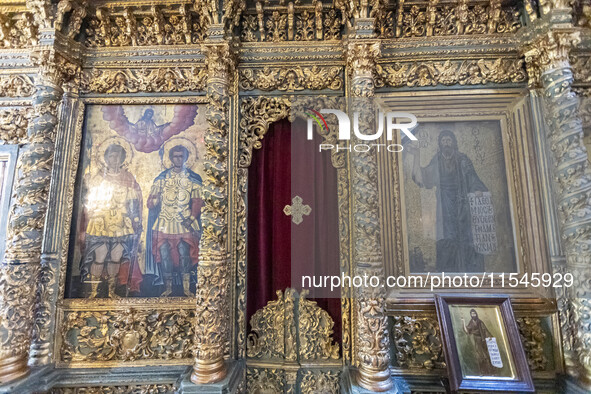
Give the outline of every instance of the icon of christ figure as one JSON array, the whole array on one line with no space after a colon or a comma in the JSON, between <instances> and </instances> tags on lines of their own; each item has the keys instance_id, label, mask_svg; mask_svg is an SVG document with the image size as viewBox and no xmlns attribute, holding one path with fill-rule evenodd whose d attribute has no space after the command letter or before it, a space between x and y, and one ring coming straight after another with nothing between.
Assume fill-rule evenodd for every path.
<instances>
[{"instance_id":1,"label":"icon of christ figure","mask_svg":"<svg viewBox=\"0 0 591 394\"><path fill-rule=\"evenodd\" d=\"M138 151L147 153L155 151L159 149L165 141L192 126L197 114L197 106L193 105L178 105L174 107L174 112L173 119L169 122L158 125L154 120L154 110L149 108L145 110L143 114L136 123L131 123L128 119L122 106L105 105L102 110L104 120L109 122L109 126L120 135L131 143Z\"/></svg>"}]
</instances>

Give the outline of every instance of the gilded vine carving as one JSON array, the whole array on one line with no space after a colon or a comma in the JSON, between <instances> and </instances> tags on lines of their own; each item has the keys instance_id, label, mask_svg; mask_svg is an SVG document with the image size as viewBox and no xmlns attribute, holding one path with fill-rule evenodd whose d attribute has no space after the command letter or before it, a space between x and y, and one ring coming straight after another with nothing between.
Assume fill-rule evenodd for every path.
<instances>
[{"instance_id":1,"label":"gilded vine carving","mask_svg":"<svg viewBox=\"0 0 591 394\"><path fill-rule=\"evenodd\" d=\"M207 77L206 67L174 68L167 67L165 68L121 69L94 69L83 72L81 86L81 91L85 93L122 93L155 92L165 93L193 91L204 91Z\"/></svg>"},{"instance_id":2,"label":"gilded vine carving","mask_svg":"<svg viewBox=\"0 0 591 394\"><path fill-rule=\"evenodd\" d=\"M66 79L76 75L78 67L53 50L32 51L30 58L38 67L39 80L32 100L33 104L31 117L27 129L27 137L19 153L6 239L6 250L5 257L0 265L0 331L4 335L0 347L0 363L3 370L8 372L0 377L0 381L8 381L27 373L27 358L31 342L31 335L34 319L35 291L37 284L45 279L41 270L41 248L54 153L55 130L58 120L57 115L63 92L61 86Z\"/></svg>"},{"instance_id":3,"label":"gilded vine carving","mask_svg":"<svg viewBox=\"0 0 591 394\"><path fill-rule=\"evenodd\" d=\"M515 6L502 4L500 0L491 0L486 4L465 1L459 1L456 5L438 0L425 1L408 3L400 1L396 10L396 15L391 18L398 21L395 31L395 36L400 38L407 37L438 36L460 35L501 34L514 33L521 28L520 13ZM379 33L382 38L390 37L392 29L386 30L387 26L383 26Z\"/></svg>"},{"instance_id":4,"label":"gilded vine carving","mask_svg":"<svg viewBox=\"0 0 591 394\"><path fill-rule=\"evenodd\" d=\"M9 74L11 75L0 76L0 97L27 97L32 96L35 92L35 88L34 83L31 77L27 75L21 75Z\"/></svg>"},{"instance_id":5,"label":"gilded vine carving","mask_svg":"<svg viewBox=\"0 0 591 394\"><path fill-rule=\"evenodd\" d=\"M37 44L37 27L34 22L33 14L30 12L8 12L0 14L0 48L24 48L33 46Z\"/></svg>"},{"instance_id":6,"label":"gilded vine carving","mask_svg":"<svg viewBox=\"0 0 591 394\"><path fill-rule=\"evenodd\" d=\"M245 69L240 71L240 88L245 91L255 90L270 91L275 90L286 91L290 92L304 90L320 90L324 89L337 90L342 89L343 85L342 68L337 66L325 67L316 66L306 67L296 66L298 67L278 68L265 67L262 69Z\"/></svg>"},{"instance_id":7,"label":"gilded vine carving","mask_svg":"<svg viewBox=\"0 0 591 394\"><path fill-rule=\"evenodd\" d=\"M394 316L392 338L396 356L395 365L400 368L420 368L429 370L434 369L441 369L445 368L445 363L443 355L443 349L440 337L439 325L435 319L428 317L402 316Z\"/></svg>"},{"instance_id":8,"label":"gilded vine carving","mask_svg":"<svg viewBox=\"0 0 591 394\"><path fill-rule=\"evenodd\" d=\"M297 361L302 362L309 362L317 360L335 360L339 358L339 345L333 342L332 338L334 322L326 311L317 306L316 302L305 299L307 292L303 291L299 298L294 289L286 289L284 292L277 290L277 300L271 301L264 307L256 312L251 319L252 330L248 337L247 356L252 359Z\"/></svg>"},{"instance_id":9,"label":"gilded vine carving","mask_svg":"<svg viewBox=\"0 0 591 394\"><path fill-rule=\"evenodd\" d=\"M26 133L31 115L32 115L32 108L28 107L22 107L20 108L15 108L0 110L0 139L3 144L18 144L24 141L27 135Z\"/></svg>"},{"instance_id":10,"label":"gilded vine carving","mask_svg":"<svg viewBox=\"0 0 591 394\"><path fill-rule=\"evenodd\" d=\"M191 380L195 383L207 383L221 380L226 374L224 358L230 337L230 301L228 293L230 270L227 249L228 179L228 142L230 111L229 87L230 81L234 79L236 58L231 43L212 40L205 43L203 49L207 59L207 94L208 102L206 116L208 128L205 138L206 153L204 166L205 170L202 193L204 203L201 214L203 231L200 243L200 257L197 275L195 334L195 362Z\"/></svg>"},{"instance_id":11,"label":"gilded vine carving","mask_svg":"<svg viewBox=\"0 0 591 394\"><path fill-rule=\"evenodd\" d=\"M110 361L114 360L129 361L145 359L159 359L163 360L180 359L189 359L192 355L194 329L193 325L194 311L181 309L172 311L139 310L131 309L116 311L69 311L65 313L61 330L61 360L67 362L96 361Z\"/></svg>"},{"instance_id":12,"label":"gilded vine carving","mask_svg":"<svg viewBox=\"0 0 591 394\"><path fill-rule=\"evenodd\" d=\"M527 76L522 59L507 59L500 58L493 60L484 59L474 60L449 60L437 62L431 61L425 62L397 63L385 65L377 65L376 70L377 74L376 87L388 86L395 87L407 86L412 87L418 87L444 85L469 85L513 83L520 83L527 80Z\"/></svg>"},{"instance_id":13,"label":"gilded vine carving","mask_svg":"<svg viewBox=\"0 0 591 394\"><path fill-rule=\"evenodd\" d=\"M548 336L542 327L542 320L538 318L525 317L516 319L519 329L522 341L527 357L530 368L533 371L545 371L549 361L544 348L544 344Z\"/></svg>"},{"instance_id":14,"label":"gilded vine carving","mask_svg":"<svg viewBox=\"0 0 591 394\"><path fill-rule=\"evenodd\" d=\"M571 65L573 70L574 76L574 83L578 85L581 84L591 84L591 56L571 56Z\"/></svg>"},{"instance_id":15,"label":"gilded vine carving","mask_svg":"<svg viewBox=\"0 0 591 394\"><path fill-rule=\"evenodd\" d=\"M380 212L378 202L378 178L376 157L374 152L357 152L350 155L353 223L353 249L354 275L384 277L384 265L380 237ZM387 318L385 314L385 288L364 287L356 290L357 335L356 342L357 347L358 383L364 388L375 391L388 391L392 386L389 368L390 360ZM379 42L366 41L360 42L352 42L347 45L345 52L348 71L351 77L351 94L353 98L352 108L360 114L359 120L366 127L373 128L376 108L366 98L373 97L375 84L374 72L381 48ZM354 138L355 144L360 139Z\"/></svg>"},{"instance_id":16,"label":"gilded vine carving","mask_svg":"<svg viewBox=\"0 0 591 394\"><path fill-rule=\"evenodd\" d=\"M334 40L341 39L341 30L343 23L338 11L332 8L325 9L321 1L315 1L314 5L296 10L292 5L266 11L262 3L258 2L255 9L244 15L241 21L241 39L245 42L268 42Z\"/></svg>"},{"instance_id":17,"label":"gilded vine carving","mask_svg":"<svg viewBox=\"0 0 591 394\"><path fill-rule=\"evenodd\" d=\"M548 133L554 165L552 169L556 193L555 199L561 223L561 236L566 257L566 270L574 275L574 285L569 291L569 303L562 306L567 310L561 310L561 325L568 329L562 332L567 342L567 350L572 346L582 373L588 378L591 374L591 327L589 323L591 312L591 272L588 265L591 257L591 171L586 150L583 143L583 129L579 111L579 101L572 89L574 77L569 62L569 53L572 47L580 42L579 32L565 28L564 30L551 31L535 40L526 48L525 54L529 75L534 78L533 84L540 83L544 90L545 106L545 114L548 125ZM567 353L569 359L574 358Z\"/></svg>"},{"instance_id":18,"label":"gilded vine carving","mask_svg":"<svg viewBox=\"0 0 591 394\"><path fill-rule=\"evenodd\" d=\"M48 394L162 394L171 393L178 389L174 383L159 383L155 384L141 384L119 385L106 386L106 385L97 386L65 387L56 387L49 390Z\"/></svg>"},{"instance_id":19,"label":"gilded vine carving","mask_svg":"<svg viewBox=\"0 0 591 394\"><path fill-rule=\"evenodd\" d=\"M147 10L140 6L129 6L116 10L105 6L97 8L94 14L89 17L85 43L89 47L147 46L152 45L178 45L200 43L206 38L206 27L203 23L203 18L188 4L180 2L166 7L155 5L150 6Z\"/></svg>"}]
</instances>

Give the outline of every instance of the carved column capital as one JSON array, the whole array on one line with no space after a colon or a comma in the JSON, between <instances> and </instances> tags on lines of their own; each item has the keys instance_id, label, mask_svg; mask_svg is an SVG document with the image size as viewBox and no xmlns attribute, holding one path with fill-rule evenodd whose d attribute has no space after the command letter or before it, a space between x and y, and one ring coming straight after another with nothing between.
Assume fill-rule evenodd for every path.
<instances>
[{"instance_id":1,"label":"carved column capital","mask_svg":"<svg viewBox=\"0 0 591 394\"><path fill-rule=\"evenodd\" d=\"M66 82L78 76L80 71L80 65L68 59L58 52L53 49L47 49L43 48L32 51L30 55L31 60L38 68L38 73L41 80L37 83L43 86L47 84L57 89L62 90L62 85Z\"/></svg>"},{"instance_id":2,"label":"carved column capital","mask_svg":"<svg viewBox=\"0 0 591 394\"><path fill-rule=\"evenodd\" d=\"M378 41L361 41L351 40L345 44L345 55L347 67L351 76L360 75L372 75L376 67L377 60L381 54L381 43Z\"/></svg>"},{"instance_id":3,"label":"carved column capital","mask_svg":"<svg viewBox=\"0 0 591 394\"><path fill-rule=\"evenodd\" d=\"M224 81L228 83L231 81L237 62L237 57L234 42L223 40L207 40L202 46L202 50L207 59L206 62L209 80Z\"/></svg>"},{"instance_id":4,"label":"carved column capital","mask_svg":"<svg viewBox=\"0 0 591 394\"><path fill-rule=\"evenodd\" d=\"M559 30L552 30L544 34L538 36L532 41L526 45L522 52L525 58L529 82L530 86L541 86L541 74L557 69L570 67L569 60L569 54L571 49L581 42L580 32L574 29L563 29Z\"/></svg>"}]
</instances>

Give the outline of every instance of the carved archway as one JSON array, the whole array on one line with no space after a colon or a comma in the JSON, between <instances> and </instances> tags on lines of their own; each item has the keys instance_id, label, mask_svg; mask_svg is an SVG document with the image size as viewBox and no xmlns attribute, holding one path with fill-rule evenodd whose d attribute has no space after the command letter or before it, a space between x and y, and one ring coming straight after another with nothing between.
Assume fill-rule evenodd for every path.
<instances>
[{"instance_id":1,"label":"carved archway","mask_svg":"<svg viewBox=\"0 0 591 394\"><path fill-rule=\"evenodd\" d=\"M248 168L251 163L253 150L262 148L262 141L272 123L286 118L292 121L299 117L303 119L305 107L320 108L339 108L345 105L344 99L328 96L309 98L302 98L282 96L278 97L261 96L242 99L240 103L239 144L236 173L236 201L234 205L236 214L236 281L236 293L233 301L236 314L236 330L234 337L237 358L246 358L246 334L247 330L246 311L246 271L247 267L246 222L247 214L246 199L248 176ZM347 157L345 151L333 152L331 159L333 165L337 170L339 218L340 268L343 273L350 275L352 271L352 262L349 248L342 245L349 245L350 230L349 225L349 172L347 166ZM343 288L341 300L342 332L342 358L345 363L350 363L352 358L352 309L348 289ZM333 144L337 143L336 127L329 127L329 132L321 134L324 143Z\"/></svg>"}]
</instances>

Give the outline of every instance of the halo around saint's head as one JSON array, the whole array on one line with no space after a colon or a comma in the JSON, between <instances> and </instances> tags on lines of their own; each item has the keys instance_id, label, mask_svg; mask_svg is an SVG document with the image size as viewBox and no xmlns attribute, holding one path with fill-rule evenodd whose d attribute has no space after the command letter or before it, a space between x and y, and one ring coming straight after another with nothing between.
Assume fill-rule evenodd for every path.
<instances>
[{"instance_id":1,"label":"halo around saint's head","mask_svg":"<svg viewBox=\"0 0 591 394\"><path fill-rule=\"evenodd\" d=\"M134 154L134 151L129 142L122 138L117 136L113 136L106 139L100 143L96 151L95 161L101 165L99 166L106 167L105 158L105 154L108 147L112 145L116 145L122 148L125 152L125 158L121 166L123 168L127 168L131 162Z\"/></svg>"},{"instance_id":2,"label":"halo around saint's head","mask_svg":"<svg viewBox=\"0 0 591 394\"><path fill-rule=\"evenodd\" d=\"M162 162L163 166L167 169L173 167L173 165L169 157L169 153L172 148L176 146L180 145L184 147L189 151L189 155L185 164L185 168L192 169L195 164L198 155L196 146L189 139L182 137L176 137L166 141L163 147L163 151Z\"/></svg>"}]
</instances>

